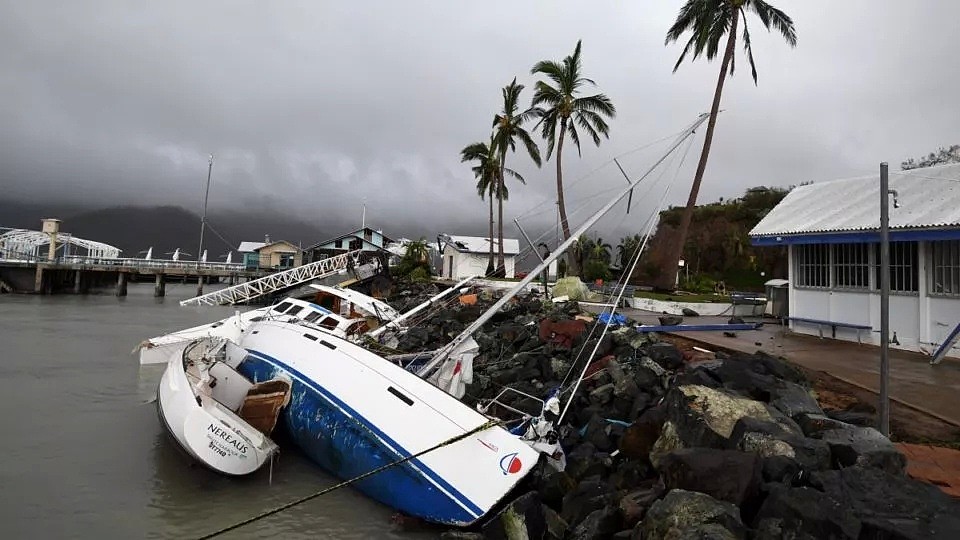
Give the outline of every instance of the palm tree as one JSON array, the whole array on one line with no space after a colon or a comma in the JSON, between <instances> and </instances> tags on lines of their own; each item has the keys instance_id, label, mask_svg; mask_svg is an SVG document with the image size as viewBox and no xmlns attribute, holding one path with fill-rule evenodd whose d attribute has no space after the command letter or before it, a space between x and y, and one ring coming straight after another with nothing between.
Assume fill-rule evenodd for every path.
<instances>
[{"instance_id":1,"label":"palm tree","mask_svg":"<svg viewBox=\"0 0 960 540\"><path fill-rule=\"evenodd\" d=\"M502 89L503 103L503 109L500 114L495 115L492 126L494 130L493 140L499 153L499 163L498 180L501 187L499 191L506 195L505 174L509 174L524 184L524 179L514 171L509 172L505 165L505 159L508 150L515 151L517 138L523 144L531 158L537 166L541 166L540 150L522 125L534 117L534 113L530 110L517 114L519 96L525 86L517 84L515 77L512 82ZM505 277L505 266L503 246L503 201L506 197L498 197L498 241L499 251L496 270L496 276Z\"/></svg>"},{"instance_id":2,"label":"palm tree","mask_svg":"<svg viewBox=\"0 0 960 540\"><path fill-rule=\"evenodd\" d=\"M472 170L477 180L476 186L478 194L482 200L485 195L489 195L489 228L490 250L486 272L488 276L494 274L494 248L493 243L494 223L493 202L498 192L497 187L498 181L499 165L496 155L494 141L492 137L489 146L482 142L474 142L461 150L461 162L476 161L477 165L473 166Z\"/></svg>"},{"instance_id":3,"label":"palm tree","mask_svg":"<svg viewBox=\"0 0 960 540\"><path fill-rule=\"evenodd\" d=\"M571 264L581 269L584 267L590 256L593 250L594 242L590 237L584 234L574 241L572 248L570 260L571 260Z\"/></svg>"},{"instance_id":4,"label":"palm tree","mask_svg":"<svg viewBox=\"0 0 960 540\"><path fill-rule=\"evenodd\" d=\"M557 202L565 241L571 235L564 203L561 160L564 139L567 133L581 155L580 130L586 132L598 147L601 135L609 139L609 127L605 119L615 117L616 111L614 105L606 95L578 96L584 85L596 86L595 81L581 76L581 41L578 41L573 53L559 62L546 60L538 62L532 67L531 74L544 74L553 85L542 80L536 83L532 104L535 114L541 118L542 135L547 141L547 160L556 148L557 183ZM571 256L571 274L577 275L578 271Z\"/></svg>"},{"instance_id":5,"label":"palm tree","mask_svg":"<svg viewBox=\"0 0 960 540\"><path fill-rule=\"evenodd\" d=\"M666 258L660 281L661 288L672 288L690 224L710 150L720 104L723 85L728 72L731 76L734 71L734 55L739 21L743 19L743 43L755 85L757 81L757 73L754 61L750 36L746 22L746 11L753 11L767 30L776 29L792 48L796 45L797 37L792 19L783 12L762 0L687 0L667 34L665 44L678 41L688 30L691 34L674 68L675 73L689 52L693 50L692 61L703 54L708 60L714 59L719 51L721 40L727 36L719 77L714 96L703 147L693 183L671 256Z\"/></svg>"},{"instance_id":6,"label":"palm tree","mask_svg":"<svg viewBox=\"0 0 960 540\"><path fill-rule=\"evenodd\" d=\"M602 238L599 237L593 244L591 251L591 257L595 260L599 261L607 265L610 263L612 246L608 243L605 243Z\"/></svg>"}]
</instances>

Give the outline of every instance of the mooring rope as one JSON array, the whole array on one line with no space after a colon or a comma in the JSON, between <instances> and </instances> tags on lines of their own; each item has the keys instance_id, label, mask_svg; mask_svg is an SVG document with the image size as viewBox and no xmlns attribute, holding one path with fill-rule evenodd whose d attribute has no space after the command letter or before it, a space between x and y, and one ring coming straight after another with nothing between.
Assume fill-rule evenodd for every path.
<instances>
[{"instance_id":1,"label":"mooring rope","mask_svg":"<svg viewBox=\"0 0 960 540\"><path fill-rule=\"evenodd\" d=\"M198 537L198 540L205 540L219 536L227 532L234 530L283 511L336 490L347 486L390 468L412 460L443 447L457 442L486 429L500 425L500 420L493 419L471 430L453 437L427 449L387 464L348 480L275 508L211 533Z\"/></svg>"}]
</instances>

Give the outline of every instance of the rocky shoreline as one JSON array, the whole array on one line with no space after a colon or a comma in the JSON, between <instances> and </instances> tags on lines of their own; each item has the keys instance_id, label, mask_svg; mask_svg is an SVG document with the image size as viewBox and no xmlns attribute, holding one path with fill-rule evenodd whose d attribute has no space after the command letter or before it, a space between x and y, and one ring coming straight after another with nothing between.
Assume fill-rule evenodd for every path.
<instances>
[{"instance_id":1,"label":"rocky shoreline","mask_svg":"<svg viewBox=\"0 0 960 540\"><path fill-rule=\"evenodd\" d=\"M902 538L960 538L960 504L935 487L906 477L905 458L888 439L868 425L869 416L822 411L803 372L767 354L684 353L673 344L624 326L610 331L603 339L559 431L568 464L562 473L543 465L531 474L498 513L473 531L444 531L443 538L565 539ZM574 302L552 303L533 293L515 299L474 337L481 346L465 401L471 405L494 398L506 387L540 398L578 376L601 331ZM401 339L398 348L406 352L435 348L448 341L495 299L496 291L483 291L476 304L444 308ZM429 294L434 285L407 288L389 301L400 309ZM538 414L539 403L518 393L506 393L499 400L512 408Z\"/></svg>"}]
</instances>

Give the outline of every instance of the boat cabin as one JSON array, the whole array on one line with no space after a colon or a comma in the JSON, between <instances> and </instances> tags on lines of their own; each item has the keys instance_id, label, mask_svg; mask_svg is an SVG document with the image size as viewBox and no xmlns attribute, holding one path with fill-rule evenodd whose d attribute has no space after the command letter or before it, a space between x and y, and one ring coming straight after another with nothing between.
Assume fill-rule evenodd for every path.
<instances>
[{"instance_id":1,"label":"boat cabin","mask_svg":"<svg viewBox=\"0 0 960 540\"><path fill-rule=\"evenodd\" d=\"M266 316L284 316L285 320L295 319L321 330L348 339L352 337L361 335L370 329L368 321L362 318L348 318L337 314L328 309L314 303L292 298L287 298L269 310Z\"/></svg>"}]
</instances>

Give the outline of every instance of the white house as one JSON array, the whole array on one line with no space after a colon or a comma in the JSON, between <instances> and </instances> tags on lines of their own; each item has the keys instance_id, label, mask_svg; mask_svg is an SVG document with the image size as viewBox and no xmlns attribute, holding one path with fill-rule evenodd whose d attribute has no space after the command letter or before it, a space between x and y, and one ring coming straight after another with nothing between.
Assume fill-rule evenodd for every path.
<instances>
[{"instance_id":1,"label":"white house","mask_svg":"<svg viewBox=\"0 0 960 540\"><path fill-rule=\"evenodd\" d=\"M789 316L864 326L863 341L879 345L880 310L879 281L879 175L815 183L795 188L749 233L755 246L787 246L789 254ZM897 339L890 346L911 350L931 352L939 346L960 321L960 163L890 173L890 189L897 191L897 209L890 203L890 332ZM835 328L816 323L791 321L790 328L800 333L832 335ZM859 334L855 328L836 326L835 338L857 340ZM949 356L960 356L960 348L953 348Z\"/></svg>"},{"instance_id":2,"label":"white house","mask_svg":"<svg viewBox=\"0 0 960 540\"><path fill-rule=\"evenodd\" d=\"M471 275L484 276L486 273L490 249L490 239L483 237L451 236L444 243L442 255L442 276L451 279L461 279ZM520 252L518 239L503 238L505 275L512 279L515 275L515 266L516 258ZM498 256L499 250L494 238L494 247L495 257Z\"/></svg>"}]
</instances>

